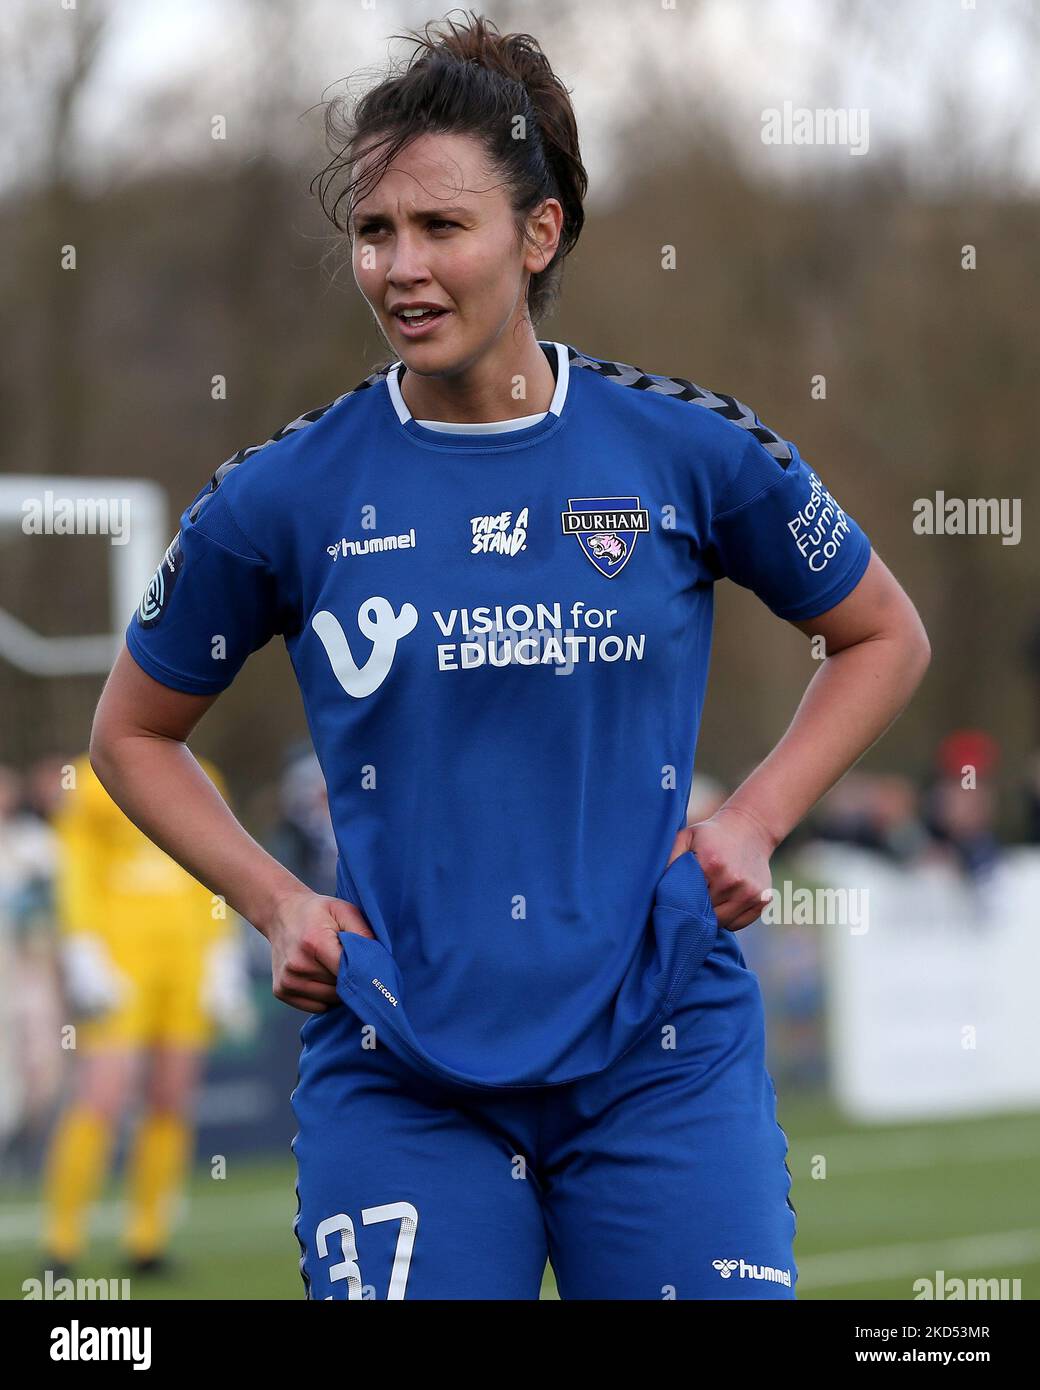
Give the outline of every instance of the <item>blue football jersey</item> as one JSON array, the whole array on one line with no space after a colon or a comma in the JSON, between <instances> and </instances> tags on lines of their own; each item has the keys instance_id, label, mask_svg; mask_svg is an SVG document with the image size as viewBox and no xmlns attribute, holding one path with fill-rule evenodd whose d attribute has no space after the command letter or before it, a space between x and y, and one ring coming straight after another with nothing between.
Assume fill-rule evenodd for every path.
<instances>
[{"instance_id":1,"label":"blue football jersey","mask_svg":"<svg viewBox=\"0 0 1040 1390\"><path fill-rule=\"evenodd\" d=\"M339 854L337 894L361 908L377 939L344 934L344 999L395 1050L429 1072L474 1087L555 1084L605 1068L651 1028L713 947L718 929L704 877L691 853L662 870L685 816L709 663L715 582L726 576L751 589L782 619L806 619L832 608L855 587L869 562L870 541L795 449L735 398L544 342L557 384L548 412L517 429L437 429L413 419L400 392L401 362L376 372L344 395L228 459L191 503L125 635L132 656L155 680L188 693L223 691L251 653L279 633L294 667L327 789ZM336 1010L309 1018L304 1029L331 1027Z\"/></svg>"}]
</instances>

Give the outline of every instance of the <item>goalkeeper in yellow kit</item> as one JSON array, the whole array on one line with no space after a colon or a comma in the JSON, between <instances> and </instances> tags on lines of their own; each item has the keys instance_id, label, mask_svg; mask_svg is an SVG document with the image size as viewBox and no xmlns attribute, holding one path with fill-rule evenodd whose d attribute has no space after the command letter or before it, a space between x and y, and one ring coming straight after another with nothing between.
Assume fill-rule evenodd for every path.
<instances>
[{"instance_id":1,"label":"goalkeeper in yellow kit","mask_svg":"<svg viewBox=\"0 0 1040 1390\"><path fill-rule=\"evenodd\" d=\"M45 1254L50 1269L67 1271L83 1252L90 1208L105 1181L121 1115L139 1095L143 1108L128 1156L128 1217L122 1244L136 1273L162 1268L173 1212L191 1159L194 1134L193 1105L205 1052L219 1028L238 1034L249 1032L253 1023L244 958L235 915L138 830L111 799L84 756L74 762L75 778L53 823L59 840L56 899L67 1001L75 1027L76 1070L73 1093L52 1137L45 1173ZM203 760L207 774L226 797L220 773Z\"/></svg>"}]
</instances>

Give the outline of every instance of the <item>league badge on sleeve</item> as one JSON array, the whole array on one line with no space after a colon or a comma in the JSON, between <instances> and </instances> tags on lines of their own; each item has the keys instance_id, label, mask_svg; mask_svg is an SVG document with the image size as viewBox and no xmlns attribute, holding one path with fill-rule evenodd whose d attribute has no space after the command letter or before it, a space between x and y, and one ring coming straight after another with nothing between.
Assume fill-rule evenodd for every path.
<instances>
[{"instance_id":1,"label":"league badge on sleeve","mask_svg":"<svg viewBox=\"0 0 1040 1390\"><path fill-rule=\"evenodd\" d=\"M183 564L183 558L180 547L180 533L171 542L166 551L141 600L137 613L138 622L142 628L151 628L157 623L168 600Z\"/></svg>"},{"instance_id":2,"label":"league badge on sleeve","mask_svg":"<svg viewBox=\"0 0 1040 1390\"><path fill-rule=\"evenodd\" d=\"M615 577L624 567L630 557L639 533L649 531L649 511L639 508L639 497L568 498L569 509L561 512L563 534L576 536L583 552L600 573L609 578Z\"/></svg>"}]
</instances>

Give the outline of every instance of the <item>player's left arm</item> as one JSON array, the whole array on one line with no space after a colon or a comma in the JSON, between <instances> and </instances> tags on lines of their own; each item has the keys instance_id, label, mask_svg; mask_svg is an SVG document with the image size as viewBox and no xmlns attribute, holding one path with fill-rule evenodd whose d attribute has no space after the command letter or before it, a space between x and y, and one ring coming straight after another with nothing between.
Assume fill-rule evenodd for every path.
<instances>
[{"instance_id":1,"label":"player's left arm","mask_svg":"<svg viewBox=\"0 0 1040 1390\"><path fill-rule=\"evenodd\" d=\"M736 930L758 919L763 909L762 895L770 883L768 860L776 847L820 799L888 729L912 698L930 663L931 649L925 629L911 600L874 550L860 581L839 604L816 616L791 622L818 646L815 654L822 659L783 737L712 818L679 832L686 841L675 849L693 849L708 880L720 925Z\"/></svg>"},{"instance_id":2,"label":"player's left arm","mask_svg":"<svg viewBox=\"0 0 1040 1390\"><path fill-rule=\"evenodd\" d=\"M918 689L930 662L931 646L916 607L874 550L862 579L846 598L824 614L792 623L816 645L816 655L823 658L807 688L789 727L772 751L725 805L759 821L774 849L821 798L890 727Z\"/></svg>"}]
</instances>

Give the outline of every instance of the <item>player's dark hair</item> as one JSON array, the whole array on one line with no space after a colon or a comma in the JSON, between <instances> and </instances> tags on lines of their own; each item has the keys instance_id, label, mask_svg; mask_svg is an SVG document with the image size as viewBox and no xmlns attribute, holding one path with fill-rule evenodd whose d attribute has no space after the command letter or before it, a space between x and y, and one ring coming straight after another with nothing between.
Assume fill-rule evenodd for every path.
<instances>
[{"instance_id":1,"label":"player's dark hair","mask_svg":"<svg viewBox=\"0 0 1040 1390\"><path fill-rule=\"evenodd\" d=\"M525 240L525 218L547 197L559 199L564 213L559 245L549 266L531 276L527 294L528 311L533 323L543 317L557 299L564 260L576 244L584 222L583 203L588 178L580 157L576 120L567 89L556 75L534 37L524 33L501 35L493 22L469 10L469 22L458 24L449 17L396 37L415 42L411 58L362 96L350 112L345 95L325 103L325 132L333 158L313 180L323 209L338 231L349 231L353 208L379 182L390 163L411 140L424 133L461 133L477 137L503 182L515 216L518 246ZM380 151L363 176L353 173L358 160ZM333 197L334 187L345 171L347 184ZM346 223L340 221L339 208L346 199Z\"/></svg>"}]
</instances>

